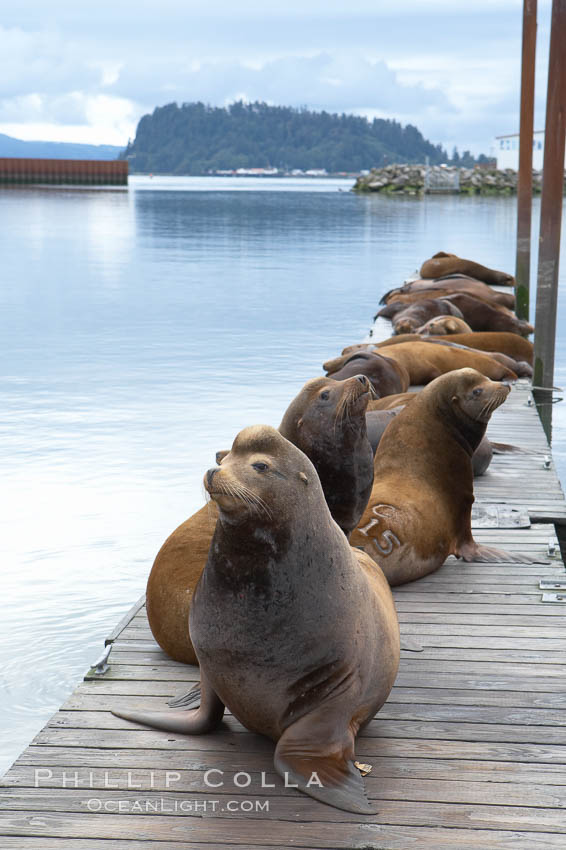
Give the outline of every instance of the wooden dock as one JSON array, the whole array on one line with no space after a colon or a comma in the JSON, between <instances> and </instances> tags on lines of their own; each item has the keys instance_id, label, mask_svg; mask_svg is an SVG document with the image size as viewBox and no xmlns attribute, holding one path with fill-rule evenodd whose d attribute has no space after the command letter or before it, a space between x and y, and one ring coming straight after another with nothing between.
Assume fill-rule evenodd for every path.
<instances>
[{"instance_id":1,"label":"wooden dock","mask_svg":"<svg viewBox=\"0 0 566 850\"><path fill-rule=\"evenodd\" d=\"M250 848L381 848L385 850L565 850L566 835L566 601L543 602L539 581L566 581L552 520L566 524L566 503L550 457L550 451L526 382L521 380L488 426L490 438L522 446L528 453L496 456L487 474L475 484L478 505L499 503L530 517L530 527L475 529L475 536L484 543L549 557L547 565L465 565L452 559L430 577L394 590L404 642L413 648L403 650L399 676L387 703L357 741L357 758L374 766L365 781L370 797L378 801L379 815L367 818L333 809L285 787L272 769L273 743L247 732L229 715L221 732L201 737L184 737L139 727L110 715L110 708L160 707L198 678L198 670L170 661L152 641L142 600L110 638L108 669L98 674L93 669L6 774L1 791L0 846L5 850L209 850L239 846Z\"/></svg>"}]
</instances>

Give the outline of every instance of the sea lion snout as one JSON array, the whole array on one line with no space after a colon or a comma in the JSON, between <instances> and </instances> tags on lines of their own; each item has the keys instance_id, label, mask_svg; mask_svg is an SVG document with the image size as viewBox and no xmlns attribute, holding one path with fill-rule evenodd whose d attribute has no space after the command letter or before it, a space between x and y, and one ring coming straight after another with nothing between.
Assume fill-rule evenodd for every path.
<instances>
[{"instance_id":1,"label":"sea lion snout","mask_svg":"<svg viewBox=\"0 0 566 850\"><path fill-rule=\"evenodd\" d=\"M211 468L205 473L204 482L205 489L209 492L212 485L212 481L215 474L218 470L220 466L216 466Z\"/></svg>"}]
</instances>

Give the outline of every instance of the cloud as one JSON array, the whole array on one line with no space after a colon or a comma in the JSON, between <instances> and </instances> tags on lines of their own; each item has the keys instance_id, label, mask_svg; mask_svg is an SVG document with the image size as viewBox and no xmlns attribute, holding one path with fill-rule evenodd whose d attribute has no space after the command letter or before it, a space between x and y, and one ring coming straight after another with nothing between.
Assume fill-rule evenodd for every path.
<instances>
[{"instance_id":1,"label":"cloud","mask_svg":"<svg viewBox=\"0 0 566 850\"><path fill-rule=\"evenodd\" d=\"M100 0L96 9L62 0L49 0L50 27L45 27L45 4L35 0L23 0L4 9L0 38L3 72L0 81L0 132L20 127L29 139L26 128L52 125L51 138L60 138L82 126L87 142L89 133L123 134L120 143L125 143L142 115L167 102L199 100L220 106L239 97L273 103L388 117L415 124L431 141L485 150L492 134L513 131L518 121L521 0L476 0L473 6L448 0L398 0L393 4L380 0L289 0L283 6L244 0L238 3L161 0L157 15L155 4ZM539 38L538 115L546 74L540 71L548 40L549 0L539 0Z\"/></svg>"},{"instance_id":2,"label":"cloud","mask_svg":"<svg viewBox=\"0 0 566 850\"><path fill-rule=\"evenodd\" d=\"M255 67L239 62L204 63L194 68L171 65L163 76L169 81L166 89L157 84L150 71L129 66L123 69L114 87L123 96L139 101L142 96L147 100L148 92L157 106L171 100L186 101L198 100L217 105L228 103L242 97L250 101L260 100L271 103L340 111L378 110L385 114L409 113L432 106L450 111L454 108L442 92L433 88L427 89L419 84L401 84L396 75L383 61L373 62L361 57L344 54L321 53L311 57L282 57Z\"/></svg>"}]
</instances>

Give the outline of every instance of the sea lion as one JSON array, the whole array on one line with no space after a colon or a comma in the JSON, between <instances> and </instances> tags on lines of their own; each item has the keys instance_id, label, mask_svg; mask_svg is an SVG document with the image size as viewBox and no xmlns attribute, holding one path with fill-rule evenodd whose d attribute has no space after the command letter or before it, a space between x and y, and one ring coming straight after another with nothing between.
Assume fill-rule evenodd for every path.
<instances>
[{"instance_id":1,"label":"sea lion","mask_svg":"<svg viewBox=\"0 0 566 850\"><path fill-rule=\"evenodd\" d=\"M440 375L459 368L470 367L475 369L493 380L506 380L513 381L517 379L517 374L501 364L488 354L472 350L462 349L458 347L449 345L444 341L436 343L417 336L417 341L393 345L386 349L388 358L397 360L408 372L411 385L420 385L428 383ZM357 356L361 356L368 353L358 351ZM379 351L385 353L382 347ZM350 357L356 356L354 352Z\"/></svg>"},{"instance_id":2,"label":"sea lion","mask_svg":"<svg viewBox=\"0 0 566 850\"><path fill-rule=\"evenodd\" d=\"M514 286L515 280L512 275L486 267L478 263L458 257L457 255L438 251L431 259L424 261L419 272L422 278L437 278L449 274L461 273L472 277L489 284L504 286Z\"/></svg>"},{"instance_id":3,"label":"sea lion","mask_svg":"<svg viewBox=\"0 0 566 850\"><path fill-rule=\"evenodd\" d=\"M449 342L461 344L487 353L498 352L504 353L518 361L525 361L533 365L534 348L533 343L517 334L509 332L472 332L451 335ZM342 352L342 355L349 354L356 350L375 350L379 352L382 348L406 342L418 341L419 337L415 335L396 335L380 342L362 343L346 347ZM446 341L441 337L430 337L439 341Z\"/></svg>"},{"instance_id":4,"label":"sea lion","mask_svg":"<svg viewBox=\"0 0 566 850\"><path fill-rule=\"evenodd\" d=\"M532 377L533 373L532 367L525 361L519 361L514 358L500 352L489 352L489 356L513 372L519 377ZM477 350L453 341L451 338L433 338L419 335L417 338L420 342L436 346L443 346L448 350L452 350L457 349L461 351L473 352L477 353Z\"/></svg>"},{"instance_id":5,"label":"sea lion","mask_svg":"<svg viewBox=\"0 0 566 850\"><path fill-rule=\"evenodd\" d=\"M455 295L446 295L446 299L457 306L463 314L464 319L473 331L510 332L518 334L525 337L534 332L533 326L524 320L520 320L516 316L501 308L495 307L466 294L462 293Z\"/></svg>"},{"instance_id":6,"label":"sea lion","mask_svg":"<svg viewBox=\"0 0 566 850\"><path fill-rule=\"evenodd\" d=\"M410 384L409 376L403 365L394 359L377 352L368 352L360 351L346 357L335 358L322 365L328 376L337 381L341 381L357 374L362 374L368 377L376 394L380 397L405 391Z\"/></svg>"},{"instance_id":7,"label":"sea lion","mask_svg":"<svg viewBox=\"0 0 566 850\"><path fill-rule=\"evenodd\" d=\"M190 634L201 666L201 704L199 709L163 712L113 712L119 717L176 733L199 734L211 732L220 724L226 706L246 728L276 741L274 769L312 797L342 810L365 814L376 812L366 799L363 781L354 763L355 736L385 702L393 685L399 663L399 629L391 592L380 568L367 555L351 548L328 510L316 471L306 456L270 426L255 426L241 430L223 464L205 473L204 486L218 507L219 516L206 565L196 589L190 613Z\"/></svg>"},{"instance_id":8,"label":"sea lion","mask_svg":"<svg viewBox=\"0 0 566 850\"><path fill-rule=\"evenodd\" d=\"M460 311L456 306L445 300L441 299L425 299L409 305L395 314L392 320L393 329L395 334L408 333L414 332L427 320L437 316L447 316L462 319L462 315Z\"/></svg>"},{"instance_id":9,"label":"sea lion","mask_svg":"<svg viewBox=\"0 0 566 850\"><path fill-rule=\"evenodd\" d=\"M458 333L472 333L472 330L464 320L453 316L438 316L431 319L421 326L416 329L414 333L425 336L434 335L438 336L451 335Z\"/></svg>"},{"instance_id":10,"label":"sea lion","mask_svg":"<svg viewBox=\"0 0 566 850\"><path fill-rule=\"evenodd\" d=\"M370 395L370 381L361 375L342 382L327 378L316 378L308 381L286 411L280 426L280 432L309 456L318 468L328 502L345 534L349 534L356 526L367 504L373 480L373 457L366 430L365 413ZM216 505L212 503L204 506L172 532L158 552L149 576L146 592L147 615L153 636L162 649L175 660L194 665L198 661L188 633L188 617L194 590L204 567L218 516Z\"/></svg>"},{"instance_id":11,"label":"sea lion","mask_svg":"<svg viewBox=\"0 0 566 850\"><path fill-rule=\"evenodd\" d=\"M432 280L416 280L405 283L402 287L391 290L381 298L380 303L388 304L396 300L401 300L399 296L419 296L428 298L437 297L428 293L442 291L440 295L464 293L493 305L501 306L511 310L515 309L515 296L509 292L499 292L481 281L468 277L459 275L440 278Z\"/></svg>"},{"instance_id":12,"label":"sea lion","mask_svg":"<svg viewBox=\"0 0 566 850\"><path fill-rule=\"evenodd\" d=\"M492 412L507 399L510 388L504 384L491 381L473 369L461 369L439 377L420 392L416 397L387 427L376 452L374 485L368 506L358 527L351 536L352 545L362 548L379 563L392 586L418 579L438 569L450 554L468 561L501 562L528 562L523 557L476 544L471 533L471 510L474 499L473 490L472 455L479 445Z\"/></svg>"}]
</instances>

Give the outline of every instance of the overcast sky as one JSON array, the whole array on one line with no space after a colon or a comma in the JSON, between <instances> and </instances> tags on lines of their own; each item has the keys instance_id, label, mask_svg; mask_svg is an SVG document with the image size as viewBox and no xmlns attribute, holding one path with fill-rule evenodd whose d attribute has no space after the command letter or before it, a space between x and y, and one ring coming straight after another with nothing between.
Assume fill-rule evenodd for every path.
<instances>
[{"instance_id":1,"label":"overcast sky","mask_svg":"<svg viewBox=\"0 0 566 850\"><path fill-rule=\"evenodd\" d=\"M64 0L20 0L3 6L0 29L0 132L22 138L126 145L142 115L165 103L196 101L222 106L239 98L391 118L416 125L432 142L489 154L493 136L518 131L522 0L370 0L286 0L282 3L252 0L195 2L191 0L98 0L94 3ZM551 0L539 0L536 129L543 129Z\"/></svg>"}]
</instances>

